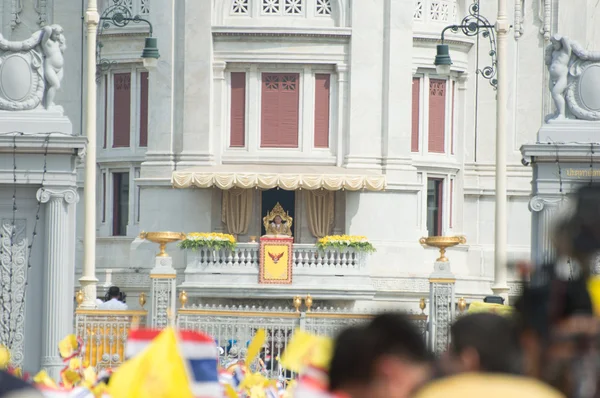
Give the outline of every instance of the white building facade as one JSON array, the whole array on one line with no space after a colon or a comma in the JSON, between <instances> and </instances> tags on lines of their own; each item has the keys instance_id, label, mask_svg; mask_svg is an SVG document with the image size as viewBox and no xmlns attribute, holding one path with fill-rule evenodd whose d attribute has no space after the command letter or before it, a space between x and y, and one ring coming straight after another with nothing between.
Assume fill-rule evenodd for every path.
<instances>
[{"instance_id":1,"label":"white building facade","mask_svg":"<svg viewBox=\"0 0 600 398\"><path fill-rule=\"evenodd\" d=\"M317 239L311 232L306 202L309 192L297 185L295 190L254 188L260 181L276 175L302 178L341 176L385 179L385 191L335 190L332 194L335 209L330 234L366 235L378 249L368 260L369 289L352 285L330 292L327 284L300 287L317 298L350 299L369 301L360 305L416 305L426 294L435 252L418 244L419 237L431 235L465 235L468 241L451 252L452 267L457 276L457 294L474 300L489 294L493 277L494 139L495 92L486 79L474 72L490 63L488 41L451 33L446 35L454 64L450 76L438 76L432 62L442 29L467 15L472 1L415 0L364 1L322 0L236 0L185 2L135 0L130 7L151 21L161 54L157 70L144 72L139 57L143 44L142 24L102 34L102 57L112 62L99 81L99 143L98 276L102 282L106 269L112 270L111 281L134 294L148 284L154 246L135 238L140 231L233 232L223 220L223 193L231 187L251 188L252 213L246 229L236 231L241 244L261 235L262 216L278 201L295 217L294 241L308 251ZM511 43L511 83L515 89L510 105L515 111L509 135L509 259L528 258L530 242L529 200L531 172L522 166L519 145L537 131L543 119L541 96L543 84L543 36L535 26L539 4L525 6L521 37ZM179 272L179 281L194 297L248 297L247 292L237 293L236 285L252 290L252 298L291 297L297 290L264 288L242 278L236 270L225 265L186 275L186 254L173 247L169 251ZM494 22L495 7L484 5L480 12ZM335 277L337 270L320 270L312 274L317 282L319 275ZM531 74L540 90L533 92Z\"/></svg>"},{"instance_id":2,"label":"white building facade","mask_svg":"<svg viewBox=\"0 0 600 398\"><path fill-rule=\"evenodd\" d=\"M102 0L101 11L117 4L151 22L161 55L156 70L144 70L140 57L149 29L143 22L104 29L100 39L98 86L97 273L100 297L104 285L117 284L128 294L130 307L136 308L137 294L150 291L150 273L157 247L136 237L143 231L234 232L240 241L238 254L216 254L197 267L198 258L171 245L168 249L178 273L177 282L193 300L210 303L282 301L288 305L295 294L310 294L318 301L348 302L361 307L416 308L429 289L428 280L437 251L419 245L419 237L431 235L465 235L468 242L447 252L456 278L456 295L473 301L490 294L493 276L495 91L477 71L490 64L488 39L446 33L453 64L450 76L437 76L433 63L442 28L457 23L469 12L472 0ZM521 144L534 141L546 115L552 112L544 54L551 35L560 32L587 47L598 41L593 21L597 13L591 0L543 0L532 2L509 1L512 24L509 59L508 160L508 239L510 260L529 257L531 238L531 170L521 164ZM86 37L82 19L86 4L63 0L0 0L2 36L10 41L24 40L45 24L56 23L64 27L69 50L65 52L65 75L56 102L64 107L75 135L82 134ZM269 286L257 284L257 245L249 241L262 234L262 218L278 201L294 218L294 284ZM325 263L316 260L316 228L330 234L366 235L378 251L359 264L339 256ZM76 207L77 239L65 247L75 248L76 278L80 278L83 255L83 205L69 202L69 211ZM232 223L222 205L234 203L237 196L243 196L249 214L243 223ZM317 196L324 205L321 219L312 220L308 203ZM479 12L494 23L497 5L484 3ZM23 191L35 207L36 182ZM12 168L10 159L2 162L8 188ZM519 292L514 278L508 278L512 296ZM12 219L10 207L3 208L2 219ZM51 345L38 343L34 357ZM77 184L82 198L82 169ZM309 192L316 183L326 189ZM49 282L38 277L37 286Z\"/></svg>"}]
</instances>

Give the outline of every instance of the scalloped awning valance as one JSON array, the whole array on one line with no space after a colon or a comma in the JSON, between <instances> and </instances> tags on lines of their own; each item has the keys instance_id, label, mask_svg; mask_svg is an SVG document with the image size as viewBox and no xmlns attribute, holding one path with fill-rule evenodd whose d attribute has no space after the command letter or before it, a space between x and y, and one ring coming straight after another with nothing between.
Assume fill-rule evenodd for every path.
<instances>
[{"instance_id":1,"label":"scalloped awning valance","mask_svg":"<svg viewBox=\"0 0 600 398\"><path fill-rule=\"evenodd\" d=\"M386 187L386 179L384 175L366 171L330 166L293 166L271 165L225 165L210 167L202 167L172 172L172 183L175 188L188 188L192 187L203 188L215 187L225 190L236 187L245 189L256 188L266 189L279 188L287 190L295 190L304 189L311 190L324 189L333 191L342 190L356 191L360 190L383 191Z\"/></svg>"}]
</instances>

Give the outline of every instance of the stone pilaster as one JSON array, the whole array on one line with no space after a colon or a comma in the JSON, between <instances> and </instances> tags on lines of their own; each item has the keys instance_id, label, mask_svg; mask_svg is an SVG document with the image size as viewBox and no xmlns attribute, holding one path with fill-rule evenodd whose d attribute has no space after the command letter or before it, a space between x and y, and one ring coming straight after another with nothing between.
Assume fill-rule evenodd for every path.
<instances>
[{"instance_id":1,"label":"stone pilaster","mask_svg":"<svg viewBox=\"0 0 600 398\"><path fill-rule=\"evenodd\" d=\"M556 257L556 252L552 241L553 227L555 218L559 209L559 205L563 202L563 198L558 198L535 196L529 201L529 207L532 214L532 249L531 256L534 264L542 264L552 262Z\"/></svg>"},{"instance_id":2,"label":"stone pilaster","mask_svg":"<svg viewBox=\"0 0 600 398\"><path fill-rule=\"evenodd\" d=\"M450 262L446 261L436 261L434 264L434 271L430 276L429 280L430 286L430 296L429 335L429 347L436 355L440 355L447 350L450 343L450 327L454 318L454 309L455 277L450 268Z\"/></svg>"},{"instance_id":3,"label":"stone pilaster","mask_svg":"<svg viewBox=\"0 0 600 398\"><path fill-rule=\"evenodd\" d=\"M336 67L339 97L337 113L337 129L336 127L337 135L337 161L336 163L338 167L342 166L345 154L346 143L348 135L347 120L348 116L346 111L348 103L348 66L345 64L337 64Z\"/></svg>"},{"instance_id":4,"label":"stone pilaster","mask_svg":"<svg viewBox=\"0 0 600 398\"><path fill-rule=\"evenodd\" d=\"M42 344L42 367L47 370L52 378L57 379L63 364L58 352L58 342L73 332L73 301L74 283L72 275L74 274L74 218L70 215L79 199L76 189L70 188L41 188L37 193L38 200L45 205L46 221L44 268L44 298L42 322L44 340Z\"/></svg>"},{"instance_id":5,"label":"stone pilaster","mask_svg":"<svg viewBox=\"0 0 600 398\"><path fill-rule=\"evenodd\" d=\"M151 322L151 327L161 329L166 327L175 319L176 313L176 272L172 266L172 257L155 257L155 266L151 272L152 287L151 296L152 303Z\"/></svg>"}]
</instances>

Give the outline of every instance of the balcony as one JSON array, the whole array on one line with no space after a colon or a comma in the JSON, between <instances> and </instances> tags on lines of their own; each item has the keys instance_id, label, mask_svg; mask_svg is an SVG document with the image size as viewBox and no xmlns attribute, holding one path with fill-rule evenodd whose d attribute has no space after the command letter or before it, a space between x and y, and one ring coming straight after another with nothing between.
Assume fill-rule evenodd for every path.
<instances>
[{"instance_id":1,"label":"balcony","mask_svg":"<svg viewBox=\"0 0 600 398\"><path fill-rule=\"evenodd\" d=\"M308 291L321 299L356 300L368 300L374 297L375 291L372 285L367 261L368 255L352 250L331 250L321 251L311 244L294 244L292 255L292 283L287 285L259 284L259 243L240 243L234 251L224 250L200 249L196 251L186 251L186 261L185 280L181 287L187 291L190 296L203 297L252 298L288 298L296 294L305 295Z\"/></svg>"}]
</instances>

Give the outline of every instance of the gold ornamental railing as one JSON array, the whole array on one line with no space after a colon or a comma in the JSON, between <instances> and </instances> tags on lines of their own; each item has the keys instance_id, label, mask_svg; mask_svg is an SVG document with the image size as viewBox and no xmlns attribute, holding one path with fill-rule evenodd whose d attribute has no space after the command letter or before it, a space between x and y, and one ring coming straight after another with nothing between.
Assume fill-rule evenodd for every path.
<instances>
[{"instance_id":1,"label":"gold ornamental railing","mask_svg":"<svg viewBox=\"0 0 600 398\"><path fill-rule=\"evenodd\" d=\"M138 325L146 325L147 311L98 310L85 310L77 309L75 315L75 325L76 335L83 340L85 348L81 355L84 364L95 367L98 370L118 367L123 361L126 341L130 329L138 327Z\"/></svg>"}]
</instances>

